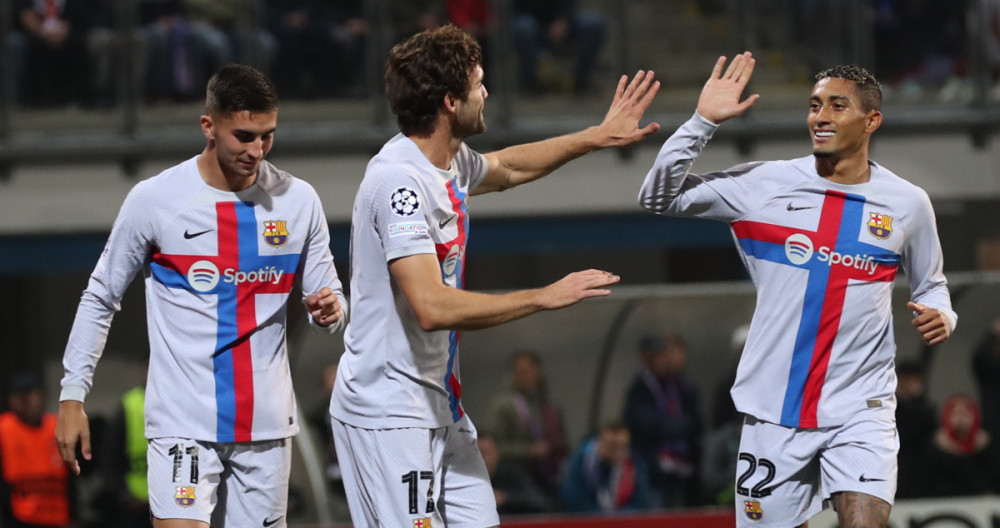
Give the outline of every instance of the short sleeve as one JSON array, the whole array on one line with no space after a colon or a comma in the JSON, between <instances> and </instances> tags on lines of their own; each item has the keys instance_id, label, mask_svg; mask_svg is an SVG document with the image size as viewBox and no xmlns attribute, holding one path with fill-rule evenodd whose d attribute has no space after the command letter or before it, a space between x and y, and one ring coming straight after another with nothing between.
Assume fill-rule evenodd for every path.
<instances>
[{"instance_id":1,"label":"short sleeve","mask_svg":"<svg viewBox=\"0 0 1000 528\"><path fill-rule=\"evenodd\" d=\"M371 205L375 227L380 237L387 261L418 254L436 253L435 245L430 235L427 217L431 210L431 203L423 188L409 175L388 175L383 179L373 195Z\"/></svg>"},{"instance_id":2,"label":"short sleeve","mask_svg":"<svg viewBox=\"0 0 1000 528\"><path fill-rule=\"evenodd\" d=\"M485 156L480 153L473 150L463 143L456 158L460 172L468 178L466 189L474 189L482 182L486 175L488 166Z\"/></svg>"}]
</instances>

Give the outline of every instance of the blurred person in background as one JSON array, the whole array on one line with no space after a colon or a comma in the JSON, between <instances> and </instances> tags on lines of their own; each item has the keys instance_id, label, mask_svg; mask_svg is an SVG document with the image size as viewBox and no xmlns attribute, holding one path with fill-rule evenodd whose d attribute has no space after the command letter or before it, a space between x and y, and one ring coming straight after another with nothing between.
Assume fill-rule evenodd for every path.
<instances>
[{"instance_id":1,"label":"blurred person in background","mask_svg":"<svg viewBox=\"0 0 1000 528\"><path fill-rule=\"evenodd\" d=\"M640 453L649 472L648 480L657 493L652 499L654 506L666 508L680 508L697 504L699 495L698 486L702 433L699 390L695 382L685 374L687 344L681 335L674 333L644 335L639 341L639 350L643 365L627 390L624 415L636 452Z\"/></svg>"},{"instance_id":2,"label":"blurred person in background","mask_svg":"<svg viewBox=\"0 0 1000 528\"><path fill-rule=\"evenodd\" d=\"M479 430L477 436L477 443L487 469L496 500L498 515L516 514L533 514L550 512L555 509L549 493L538 486L532 478L517 461L509 460L503 456L496 443L494 434L488 431Z\"/></svg>"},{"instance_id":3,"label":"blurred person in background","mask_svg":"<svg viewBox=\"0 0 1000 528\"><path fill-rule=\"evenodd\" d=\"M607 422L595 437L586 438L570 456L562 476L561 493L563 510L573 513L608 513L643 510L652 508L651 496L654 492L650 487L647 470L643 458L631 449L629 430L623 422Z\"/></svg>"},{"instance_id":4,"label":"blurred person in background","mask_svg":"<svg viewBox=\"0 0 1000 528\"><path fill-rule=\"evenodd\" d=\"M557 497L562 463L568 452L568 448L561 410L549 399L542 368L542 359L534 350L522 349L514 352L509 359L513 374L511 390L495 397L492 407L492 429L495 433L496 444L507 464L517 464L534 479L537 486L553 500Z\"/></svg>"},{"instance_id":5,"label":"blurred person in background","mask_svg":"<svg viewBox=\"0 0 1000 528\"><path fill-rule=\"evenodd\" d=\"M0 527L9 528L76 527L76 497L69 472L61 460L55 439L56 415L45 411L44 392L40 376L32 372L22 372L12 375L7 402L9 410L0 415Z\"/></svg>"},{"instance_id":6,"label":"blurred person in background","mask_svg":"<svg viewBox=\"0 0 1000 528\"><path fill-rule=\"evenodd\" d=\"M992 323L989 330L985 333L976 346L972 354L972 370L978 391L982 414L983 428L989 432L994 438L1000 438L1000 318L996 318Z\"/></svg>"},{"instance_id":7,"label":"blurred person in background","mask_svg":"<svg viewBox=\"0 0 1000 528\"><path fill-rule=\"evenodd\" d=\"M921 468L924 464L924 452L934 435L939 423L939 412L927 394L926 379L926 369L921 362L914 360L899 361L896 367L897 378L896 399L897 397L896 420L900 447L898 457L899 476L896 497L901 498L915 497L919 493Z\"/></svg>"},{"instance_id":8,"label":"blurred person in background","mask_svg":"<svg viewBox=\"0 0 1000 528\"><path fill-rule=\"evenodd\" d=\"M572 80L571 88L575 94L586 94L592 89L591 77L606 36L608 23L605 16L597 12L579 9L576 0L514 0L512 7L512 25L513 40L519 63L519 80L522 91L529 94L543 93L547 89L542 77L547 73L540 70L543 65L550 68L552 57L558 55L570 55L573 61Z\"/></svg>"},{"instance_id":9,"label":"blurred person in background","mask_svg":"<svg viewBox=\"0 0 1000 528\"><path fill-rule=\"evenodd\" d=\"M91 70L86 41L95 14L86 0L15 0L17 28L25 38L26 48L23 69L25 76L22 95L24 104L34 106L63 106L69 104L89 104L91 100Z\"/></svg>"},{"instance_id":10,"label":"blurred person in background","mask_svg":"<svg viewBox=\"0 0 1000 528\"><path fill-rule=\"evenodd\" d=\"M982 429L980 410L974 398L963 394L952 394L942 404L939 426L932 439L921 452L919 472L916 476L914 497L954 497L977 496L1000 493L1000 450L994 437Z\"/></svg>"}]
</instances>

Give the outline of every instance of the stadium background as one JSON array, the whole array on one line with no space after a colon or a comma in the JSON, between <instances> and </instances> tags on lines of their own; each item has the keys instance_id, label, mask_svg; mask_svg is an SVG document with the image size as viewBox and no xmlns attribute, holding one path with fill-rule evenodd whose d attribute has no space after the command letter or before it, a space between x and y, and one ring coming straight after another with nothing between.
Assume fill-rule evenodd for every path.
<instances>
[{"instance_id":1,"label":"stadium background","mask_svg":"<svg viewBox=\"0 0 1000 528\"><path fill-rule=\"evenodd\" d=\"M730 359L730 332L753 314L753 294L724 225L655 217L639 210L634 196L663 139L689 116L715 57L749 49L759 58L751 90L763 96L750 115L725 125L695 167L701 171L723 168L748 160L798 157L808 153L804 114L813 71L837 62L873 63L876 54L870 1L816 3L776 0L697 2L690 0L582 1L607 15L612 25L594 77L597 93L581 97L559 92L529 98L515 93L512 54L496 51L486 82L491 94L485 114L490 131L469 141L481 151L579 129L601 120L618 74L653 68L665 85L646 118L662 124L662 131L629 151L604 151L572 163L530 187L470 200L472 222L466 282L471 289L497 290L540 286L586 266L610 269L624 278L612 297L463 336L463 399L472 419L483 419L490 398L508 385L506 356L518 347L540 351L553 398L563 406L572 444L591 431L596 422L620 412L626 384L638 366L635 341L646 331L680 331L688 340L688 370L701 386L706 413L713 384ZM196 122L202 107L197 103L150 106L128 96L110 109L30 109L18 107L4 90L0 108L0 373L33 367L46 373L50 408L55 409L62 351L79 296L124 196L134 183L199 152L204 143ZM996 67L989 61L988 0L967 2L965 70L957 97L945 93L943 84L927 83L919 95L892 90L884 104L885 124L873 141L872 158L927 190L935 206L948 275L961 319L955 338L932 351L930 395L936 402L955 391L971 392L970 351L998 316L1000 277L1000 156L994 135L1000 119L1000 103L991 96ZM366 97L312 101L284 100L272 162L315 185L327 211L338 270L346 282L350 207L368 157L395 131L377 81L391 31L374 23ZM111 411L121 393L141 379L146 347L142 287L138 279L132 286L115 321L87 408L92 416ZM312 334L294 314L290 330L293 370L301 406L306 410L322 404L318 373L342 353L342 341ZM909 313L896 309L898 355L909 358L925 352L908 325ZM311 501L307 521L337 517L342 507ZM292 479L309 487L308 463L300 459ZM810 31L801 31L799 13L811 4ZM385 2L369 0L368 13L378 21ZM901 279L894 305L904 306L907 288ZM503 49L506 31L499 31L493 50ZM566 58L555 58L555 68L568 68ZM506 2L495 2L502 21Z\"/></svg>"}]
</instances>

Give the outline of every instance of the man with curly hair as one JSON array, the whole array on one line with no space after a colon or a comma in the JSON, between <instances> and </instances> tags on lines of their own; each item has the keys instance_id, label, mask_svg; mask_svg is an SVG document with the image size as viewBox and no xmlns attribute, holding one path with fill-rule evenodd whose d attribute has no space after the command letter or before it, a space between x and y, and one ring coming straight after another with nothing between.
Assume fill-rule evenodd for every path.
<instances>
[{"instance_id":1,"label":"man with curly hair","mask_svg":"<svg viewBox=\"0 0 1000 528\"><path fill-rule=\"evenodd\" d=\"M543 288L493 295L463 291L465 251L469 225L466 203L468 195L504 190L545 176L568 161L598 149L635 143L658 129L656 122L640 128L638 123L660 87L651 72L639 71L631 81L621 77L611 107L601 124L576 133L509 148L483 155L470 149L463 140L487 130L482 111L487 97L479 43L465 32L451 25L419 33L391 49L385 73L386 93L401 130L370 162L356 198L352 222L351 290L354 316L345 333L345 347L331 401L334 435L355 528L390 526L482 528L500 523L487 471L477 447L475 428L462 408L458 353L459 331L491 327L541 311L563 308L592 297L608 295L619 277L601 270L579 271Z\"/></svg>"},{"instance_id":2,"label":"man with curly hair","mask_svg":"<svg viewBox=\"0 0 1000 528\"><path fill-rule=\"evenodd\" d=\"M882 123L880 85L865 69L841 65L818 73L810 98L807 122L814 154L793 160L746 163L724 171L698 175L689 170L719 124L748 110L759 99L756 94L739 101L755 66L750 52L736 56L725 70L726 57L720 57L700 96L696 114L665 142L639 193L640 204L652 213L715 219L729 223L742 258L757 289L757 305L731 394L738 410L745 414L740 443L736 495L737 527L784 527L801 525L831 502L843 527L886 527L896 488L898 443L894 414L896 407L891 289L898 269L905 271L913 296L907 307L916 314L912 322L926 344L935 345L948 339L957 321L942 268L942 256L931 204L925 192L869 159L869 140Z\"/></svg>"}]
</instances>

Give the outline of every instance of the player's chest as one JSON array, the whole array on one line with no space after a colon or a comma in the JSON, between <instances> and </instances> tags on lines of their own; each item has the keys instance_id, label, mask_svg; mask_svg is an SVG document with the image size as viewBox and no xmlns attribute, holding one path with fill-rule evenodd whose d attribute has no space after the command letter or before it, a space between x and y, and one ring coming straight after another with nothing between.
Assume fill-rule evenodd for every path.
<instances>
[{"instance_id":1,"label":"player's chest","mask_svg":"<svg viewBox=\"0 0 1000 528\"><path fill-rule=\"evenodd\" d=\"M224 201L204 204L186 208L167 218L158 226L157 243L162 253L215 256L237 258L241 255L258 255L300 253L305 243L309 229L309 218L301 209L277 206L273 203L267 207L251 202Z\"/></svg>"},{"instance_id":2,"label":"player's chest","mask_svg":"<svg viewBox=\"0 0 1000 528\"><path fill-rule=\"evenodd\" d=\"M893 201L880 195L841 192L827 189L807 189L781 192L763 199L741 222L745 230L758 234L767 234L772 238L793 238L816 246L833 248L858 244L875 246L898 253L904 244L908 219Z\"/></svg>"}]
</instances>

